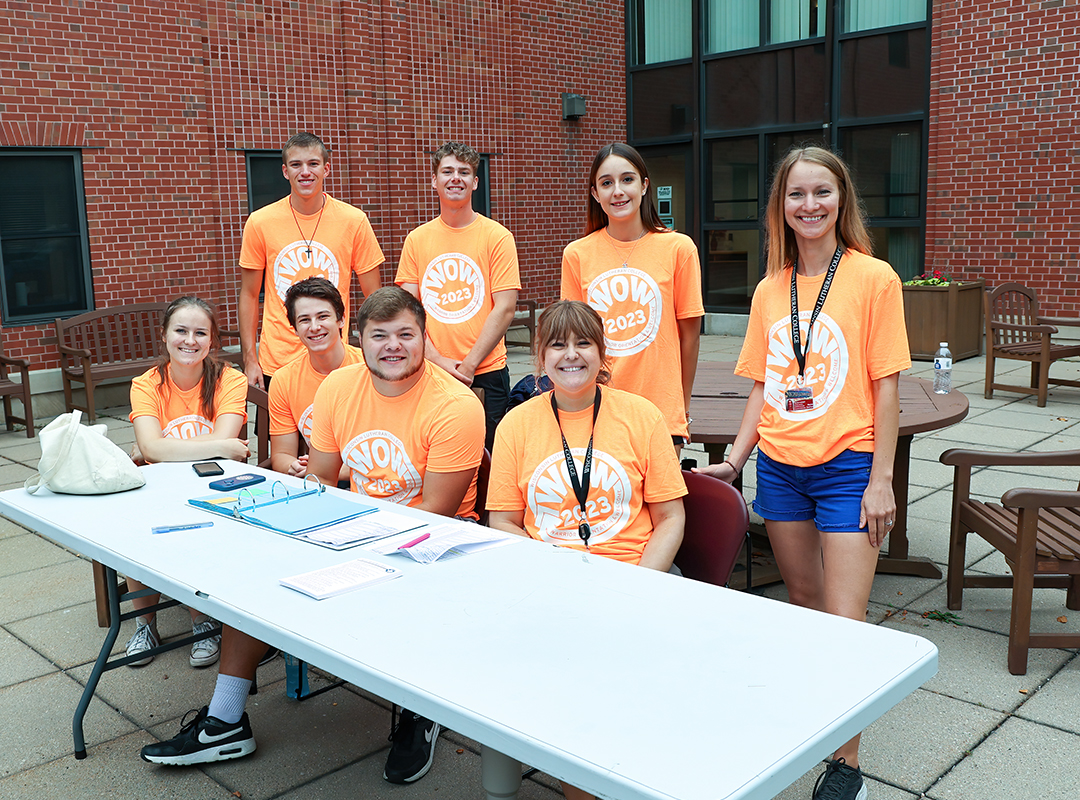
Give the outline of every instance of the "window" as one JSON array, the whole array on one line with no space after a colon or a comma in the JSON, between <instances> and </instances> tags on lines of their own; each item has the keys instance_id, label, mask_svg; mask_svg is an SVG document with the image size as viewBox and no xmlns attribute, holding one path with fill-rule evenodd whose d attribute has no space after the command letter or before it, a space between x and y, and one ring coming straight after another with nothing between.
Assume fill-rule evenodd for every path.
<instances>
[{"instance_id":1,"label":"window","mask_svg":"<svg viewBox=\"0 0 1080 800\"><path fill-rule=\"evenodd\" d=\"M0 149L0 183L10 189L0 196L0 290L4 326L23 325L81 313L92 308L91 276L82 172L81 152L60 150Z\"/></svg>"},{"instance_id":2,"label":"window","mask_svg":"<svg viewBox=\"0 0 1080 800\"><path fill-rule=\"evenodd\" d=\"M478 181L477 186L472 195L472 207L474 211L490 218L491 214L489 166L490 168L490 155L481 154L477 172Z\"/></svg>"},{"instance_id":3,"label":"window","mask_svg":"<svg viewBox=\"0 0 1080 800\"><path fill-rule=\"evenodd\" d=\"M870 29L926 21L926 0L871 0L847 0L844 4L843 29L846 33Z\"/></svg>"},{"instance_id":4,"label":"window","mask_svg":"<svg viewBox=\"0 0 1080 800\"><path fill-rule=\"evenodd\" d=\"M825 0L734 0L706 0L706 53L719 53L757 47L764 44L777 44L825 36ZM763 25L767 26L767 41L762 41Z\"/></svg>"},{"instance_id":5,"label":"window","mask_svg":"<svg viewBox=\"0 0 1080 800\"><path fill-rule=\"evenodd\" d=\"M290 194L290 186L282 171L282 156L280 151L246 151L248 194L248 213L274 202Z\"/></svg>"},{"instance_id":6,"label":"window","mask_svg":"<svg viewBox=\"0 0 1080 800\"><path fill-rule=\"evenodd\" d=\"M680 59L689 59L692 55L692 13L693 0L632 0L630 15L633 47L630 62L635 65L651 64Z\"/></svg>"}]
</instances>

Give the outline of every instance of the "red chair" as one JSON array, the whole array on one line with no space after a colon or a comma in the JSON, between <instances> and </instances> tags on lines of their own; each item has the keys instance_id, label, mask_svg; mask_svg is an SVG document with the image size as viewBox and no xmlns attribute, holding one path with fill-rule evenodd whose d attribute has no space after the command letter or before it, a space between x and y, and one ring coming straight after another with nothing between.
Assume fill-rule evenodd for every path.
<instances>
[{"instance_id":1,"label":"red chair","mask_svg":"<svg viewBox=\"0 0 1080 800\"><path fill-rule=\"evenodd\" d=\"M489 516L486 507L486 499L490 473L491 461L491 456L486 447L483 451L481 464L478 466L476 484L476 499L474 508L481 525L487 525Z\"/></svg>"},{"instance_id":2,"label":"red chair","mask_svg":"<svg viewBox=\"0 0 1080 800\"><path fill-rule=\"evenodd\" d=\"M683 542L673 561L685 577L726 587L733 571L740 548L745 545L747 565L747 590L751 585L750 566L749 513L743 496L735 487L714 477L684 470L683 475L689 494L684 497L685 525Z\"/></svg>"}]
</instances>

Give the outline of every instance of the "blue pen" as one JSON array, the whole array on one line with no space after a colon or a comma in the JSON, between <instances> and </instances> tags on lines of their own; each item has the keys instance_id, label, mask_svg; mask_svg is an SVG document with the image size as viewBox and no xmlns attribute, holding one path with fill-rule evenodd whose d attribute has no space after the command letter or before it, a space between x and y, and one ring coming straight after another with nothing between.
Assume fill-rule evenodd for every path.
<instances>
[{"instance_id":1,"label":"blue pen","mask_svg":"<svg viewBox=\"0 0 1080 800\"><path fill-rule=\"evenodd\" d=\"M203 522L169 526L162 526L152 527L151 534L159 534L210 527L214 524L211 520L207 522Z\"/></svg>"}]
</instances>

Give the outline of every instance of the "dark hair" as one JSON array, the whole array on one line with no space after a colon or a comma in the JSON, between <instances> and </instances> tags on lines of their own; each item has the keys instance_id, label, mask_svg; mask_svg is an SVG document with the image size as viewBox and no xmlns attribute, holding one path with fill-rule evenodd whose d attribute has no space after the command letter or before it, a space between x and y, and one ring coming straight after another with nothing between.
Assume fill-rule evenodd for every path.
<instances>
[{"instance_id":1,"label":"dark hair","mask_svg":"<svg viewBox=\"0 0 1080 800\"><path fill-rule=\"evenodd\" d=\"M450 140L438 148L432 155L432 172L437 172L443 159L448 156L453 156L458 160L471 166L476 175L481 159L476 150L465 144Z\"/></svg>"},{"instance_id":2,"label":"dark hair","mask_svg":"<svg viewBox=\"0 0 1080 800\"><path fill-rule=\"evenodd\" d=\"M215 399L217 384L226 365L215 354L220 348L220 333L215 309L210 303L196 296L186 295L174 299L165 309L161 324L161 337L163 345L173 315L182 308L196 308L204 312L210 320L211 341L208 353L202 363L203 372L200 399L201 410L206 419L213 421L215 417ZM157 391L165 396L168 385L168 367L170 360L166 350L155 365L160 379Z\"/></svg>"},{"instance_id":3,"label":"dark hair","mask_svg":"<svg viewBox=\"0 0 1080 800\"><path fill-rule=\"evenodd\" d=\"M324 162L329 162L330 158L330 153L329 149L319 137L309 132L298 132L290 137L286 142L282 149L282 163L287 164L289 151L294 148L308 149L315 147L319 148L321 156Z\"/></svg>"},{"instance_id":4,"label":"dark hair","mask_svg":"<svg viewBox=\"0 0 1080 800\"><path fill-rule=\"evenodd\" d=\"M603 162L612 155L628 160L644 182L649 180L648 170L644 160L636 149L626 143L612 143L602 147L593 160L586 189L587 201L587 212L585 236L607 226L609 221L607 216L600 204L592 195L598 172ZM652 197L653 188L650 182L643 193L640 209L641 220L647 231L664 232L670 230L661 222Z\"/></svg>"},{"instance_id":5,"label":"dark hair","mask_svg":"<svg viewBox=\"0 0 1080 800\"><path fill-rule=\"evenodd\" d=\"M784 205L788 175L795 164L801 161L825 167L835 176L839 192L839 214L835 230L839 246L872 255L872 241L866 227L865 215L848 166L838 155L821 147L796 145L787 152L776 167L764 218L766 238L766 277L777 276L796 259L798 251L795 234L785 220Z\"/></svg>"},{"instance_id":6,"label":"dark hair","mask_svg":"<svg viewBox=\"0 0 1080 800\"><path fill-rule=\"evenodd\" d=\"M610 380L609 362L606 351L606 344L603 332L603 321L599 314L590 306L582 301L570 300L559 300L546 307L540 314L537 325L536 348L537 375L541 375L545 349L554 341L559 340L565 341L578 337L586 339L596 345L600 359L601 367L596 383L605 384Z\"/></svg>"},{"instance_id":7,"label":"dark hair","mask_svg":"<svg viewBox=\"0 0 1080 800\"><path fill-rule=\"evenodd\" d=\"M290 286L286 293L284 305L286 310L289 323L295 328L295 303L302 298L310 298L324 300L330 303L335 311L336 321L340 321L344 318L345 312L344 302L337 288L328 279L321 277L309 277Z\"/></svg>"},{"instance_id":8,"label":"dark hair","mask_svg":"<svg viewBox=\"0 0 1080 800\"><path fill-rule=\"evenodd\" d=\"M409 292L396 285L379 288L364 300L359 312L357 320L359 333L362 338L368 321L384 322L397 316L403 311L407 310L412 312L419 326L421 336L424 336L426 328L426 313L420 301Z\"/></svg>"}]
</instances>

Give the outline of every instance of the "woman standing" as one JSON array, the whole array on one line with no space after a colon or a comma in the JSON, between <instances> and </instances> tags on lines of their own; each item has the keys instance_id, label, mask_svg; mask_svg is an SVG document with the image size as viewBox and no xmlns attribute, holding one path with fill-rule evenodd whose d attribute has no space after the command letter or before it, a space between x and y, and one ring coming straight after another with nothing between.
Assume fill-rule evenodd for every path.
<instances>
[{"instance_id":1,"label":"woman standing","mask_svg":"<svg viewBox=\"0 0 1080 800\"><path fill-rule=\"evenodd\" d=\"M696 368L703 305L697 247L689 237L666 228L661 222L652 199L647 168L640 154L627 144L615 143L603 147L594 158L588 180L588 210L584 237L569 244L563 252L561 297L588 302L602 317L607 352L612 359L611 386L640 395L652 401L662 412L678 453L689 440L689 404Z\"/></svg>"},{"instance_id":2,"label":"woman standing","mask_svg":"<svg viewBox=\"0 0 1080 800\"><path fill-rule=\"evenodd\" d=\"M864 621L879 549L894 520L893 465L899 421L898 372L910 366L900 280L889 264L871 257L871 244L849 169L837 156L819 147L792 148L777 168L766 212L767 273L754 294L746 338L735 372L755 380L736 441L725 462L699 470L728 481L734 480L758 444L756 512L764 518L775 557L793 604ZM833 753L813 797L851 800L867 797L858 762L858 735Z\"/></svg>"},{"instance_id":3,"label":"woman standing","mask_svg":"<svg viewBox=\"0 0 1080 800\"><path fill-rule=\"evenodd\" d=\"M246 422L247 380L242 372L232 369L212 354L219 346L219 331L214 310L206 301L193 296L183 296L173 301L164 312L161 330L165 353L157 365L131 382L131 417L136 437L136 450L133 456L137 462L196 461L211 458L247 459L250 455L246 441L237 437ZM127 655L136 655L156 647L159 641L154 614L137 617L137 628L127 646ZM204 667L216 662L219 656L219 635L193 643L190 658L191 666ZM190 609L194 635L204 634L215 626L215 621ZM138 610L157 604L160 594L134 599L133 606ZM134 591L147 587L128 577L129 590ZM154 657L150 656L130 664L137 667L148 664Z\"/></svg>"}]
</instances>

